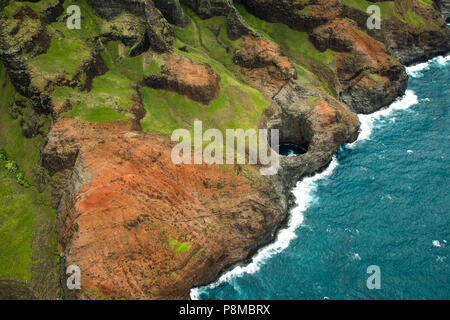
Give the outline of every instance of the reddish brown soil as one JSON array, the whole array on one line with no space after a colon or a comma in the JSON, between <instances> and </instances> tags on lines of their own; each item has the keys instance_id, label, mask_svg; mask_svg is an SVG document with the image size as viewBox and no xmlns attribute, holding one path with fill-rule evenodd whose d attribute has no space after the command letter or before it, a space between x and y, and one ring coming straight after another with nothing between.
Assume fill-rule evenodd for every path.
<instances>
[{"instance_id":1,"label":"reddish brown soil","mask_svg":"<svg viewBox=\"0 0 450 320\"><path fill-rule=\"evenodd\" d=\"M291 79L297 79L297 73L294 66L282 52L279 46L272 42L250 36L244 36L240 49L235 53L234 62L245 69L243 71L248 74L249 81L255 86L271 96L277 93L284 84Z\"/></svg>"},{"instance_id":2,"label":"reddish brown soil","mask_svg":"<svg viewBox=\"0 0 450 320\"><path fill-rule=\"evenodd\" d=\"M148 299L187 298L190 288L197 284L213 280L224 267L246 257L258 242L265 241L280 221L282 215L270 199L274 197L265 181L253 174L246 168L225 168L214 165L174 165L170 159L171 145L166 136L132 131L129 123L90 124L66 118L61 120L54 125L44 154L50 167L55 163L68 162L75 149L79 152L68 189L72 191L64 197L59 220L59 242L61 250L65 253L67 265L79 265L82 273L82 289L77 298L121 298ZM169 236L181 242L190 242L190 248L186 253L176 252L169 246Z\"/></svg>"},{"instance_id":3,"label":"reddish brown soil","mask_svg":"<svg viewBox=\"0 0 450 320\"><path fill-rule=\"evenodd\" d=\"M151 75L145 78L146 85L159 89L160 88L176 92L193 100L205 104L209 104L218 96L220 89L220 76L207 64L202 64L196 63L186 57L170 53L166 53L164 58L165 62L161 69L161 73L157 75Z\"/></svg>"}]
</instances>

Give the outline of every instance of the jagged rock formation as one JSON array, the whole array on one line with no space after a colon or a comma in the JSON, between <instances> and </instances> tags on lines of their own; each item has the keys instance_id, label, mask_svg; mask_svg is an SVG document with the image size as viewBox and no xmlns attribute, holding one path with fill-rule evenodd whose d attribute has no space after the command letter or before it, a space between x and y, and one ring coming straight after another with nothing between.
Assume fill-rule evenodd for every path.
<instances>
[{"instance_id":1,"label":"jagged rock formation","mask_svg":"<svg viewBox=\"0 0 450 320\"><path fill-rule=\"evenodd\" d=\"M255 35L254 31L249 28L245 23L234 6L232 0L180 0L185 4L197 13L202 19L206 19L215 16L225 16L227 20L227 29L228 35L230 39L234 40L244 35L248 34Z\"/></svg>"},{"instance_id":2,"label":"jagged rock formation","mask_svg":"<svg viewBox=\"0 0 450 320\"><path fill-rule=\"evenodd\" d=\"M188 58L170 53L164 56L164 63L159 74L153 74L149 75L144 78L144 84L155 89L164 89L176 92L180 94L207 105L214 100L218 96L220 88L219 89L220 77L208 64L197 64Z\"/></svg>"},{"instance_id":3,"label":"jagged rock formation","mask_svg":"<svg viewBox=\"0 0 450 320\"><path fill-rule=\"evenodd\" d=\"M163 14L170 23L183 27L187 26L188 20L184 12L181 7L179 0L170 1L162 0L155 0L154 2L156 6Z\"/></svg>"},{"instance_id":4,"label":"jagged rock formation","mask_svg":"<svg viewBox=\"0 0 450 320\"><path fill-rule=\"evenodd\" d=\"M337 0L311 0L301 1L279 0L238 0L237 3L241 3L253 14L267 21L284 23L294 29L303 30L310 30L316 27L340 16L343 11L343 6L341 1Z\"/></svg>"},{"instance_id":5,"label":"jagged rock formation","mask_svg":"<svg viewBox=\"0 0 450 320\"><path fill-rule=\"evenodd\" d=\"M266 93L270 97L275 96L284 85L290 80L297 79L297 72L294 65L282 53L280 48L275 43L249 36L245 36L241 46L237 49L233 58L234 63L244 68L249 70L249 79L255 87Z\"/></svg>"},{"instance_id":6,"label":"jagged rock formation","mask_svg":"<svg viewBox=\"0 0 450 320\"><path fill-rule=\"evenodd\" d=\"M337 72L341 85L340 99L358 113L372 113L382 106L388 105L405 91L407 83L407 76L402 65L389 55L384 45L369 37L357 28L355 23L339 19L315 29L311 35L312 42L321 50L330 49L340 53L337 63Z\"/></svg>"},{"instance_id":7,"label":"jagged rock formation","mask_svg":"<svg viewBox=\"0 0 450 320\"><path fill-rule=\"evenodd\" d=\"M447 0L434 0L433 3L434 7L441 12L442 18L448 23L450 23L450 2Z\"/></svg>"},{"instance_id":8,"label":"jagged rock formation","mask_svg":"<svg viewBox=\"0 0 450 320\"><path fill-rule=\"evenodd\" d=\"M395 6L391 10L398 12L389 19L382 20L380 29L367 30L366 25L369 15L357 9L349 7L345 8L344 16L356 21L359 27L364 30L373 38L384 43L388 51L396 59L401 63L406 65L425 60L437 55L446 53L449 48L449 43L450 31L446 26L436 10L417 1L410 1L402 0L393 2ZM410 23L405 22L409 15Z\"/></svg>"},{"instance_id":9,"label":"jagged rock formation","mask_svg":"<svg viewBox=\"0 0 450 320\"><path fill-rule=\"evenodd\" d=\"M148 49L148 46L159 52L169 51L173 40L173 29L152 1L142 0L129 0L125 1L113 0L104 1L92 0L88 0L89 3L98 14L108 20L110 20L124 12L132 13L130 14L144 19L145 29L145 34L143 38L142 51L136 54L139 54ZM172 16L173 12L181 12L176 6L172 8L168 7L164 11L170 16L172 21L183 21L183 16L178 17Z\"/></svg>"}]
</instances>

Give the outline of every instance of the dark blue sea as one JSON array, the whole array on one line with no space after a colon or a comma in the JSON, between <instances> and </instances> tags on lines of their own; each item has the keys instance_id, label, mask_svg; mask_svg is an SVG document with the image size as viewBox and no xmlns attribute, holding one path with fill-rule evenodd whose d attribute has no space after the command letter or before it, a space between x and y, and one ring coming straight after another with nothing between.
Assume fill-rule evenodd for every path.
<instances>
[{"instance_id":1,"label":"dark blue sea","mask_svg":"<svg viewBox=\"0 0 450 320\"><path fill-rule=\"evenodd\" d=\"M293 191L297 199L297 207L292 210L288 226L280 231L274 243L260 250L249 264L237 267L225 274L216 282L206 287L193 289L190 296L195 299L450 299L450 87L450 56L438 58L407 69L410 78L407 93L390 107L371 115L360 116L362 127L359 141L342 147L331 164L324 172L301 181ZM379 266L379 289L368 289L367 284L369 266Z\"/></svg>"}]
</instances>

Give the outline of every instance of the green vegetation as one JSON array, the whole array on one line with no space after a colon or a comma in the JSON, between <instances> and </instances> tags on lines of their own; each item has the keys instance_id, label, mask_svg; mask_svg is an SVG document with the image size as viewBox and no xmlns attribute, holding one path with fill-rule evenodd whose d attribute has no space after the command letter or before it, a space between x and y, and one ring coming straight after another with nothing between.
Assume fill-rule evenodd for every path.
<instances>
[{"instance_id":1,"label":"green vegetation","mask_svg":"<svg viewBox=\"0 0 450 320\"><path fill-rule=\"evenodd\" d=\"M16 177L16 182L26 188L30 187L31 186L26 180L24 174L20 169L16 162L13 160L9 160L6 152L4 149L0 149L0 160L6 162L4 167L8 172Z\"/></svg>"},{"instance_id":2,"label":"green vegetation","mask_svg":"<svg viewBox=\"0 0 450 320\"><path fill-rule=\"evenodd\" d=\"M416 0L419 2L424 5L429 7L433 7L433 0Z\"/></svg>"},{"instance_id":3,"label":"green vegetation","mask_svg":"<svg viewBox=\"0 0 450 320\"><path fill-rule=\"evenodd\" d=\"M408 24L417 28L425 28L426 24L424 20L411 9L407 7L407 9L400 13L397 11L395 12L395 16L401 21L404 23Z\"/></svg>"},{"instance_id":4,"label":"green vegetation","mask_svg":"<svg viewBox=\"0 0 450 320\"><path fill-rule=\"evenodd\" d=\"M393 1L387 1L374 3L369 1L363 0L342 0L342 1L346 6L358 9L359 10L367 13L367 9L369 6L376 5L380 7L381 14L381 18L382 20L386 19L390 19L393 15L395 8L395 2Z\"/></svg>"},{"instance_id":5,"label":"green vegetation","mask_svg":"<svg viewBox=\"0 0 450 320\"><path fill-rule=\"evenodd\" d=\"M233 48L238 46L239 41L232 41L226 36L225 17L217 17L201 21L191 10L185 8L189 18L189 24L187 28L176 28L177 39L174 44L175 53L186 56L196 62L209 64L213 70L219 74L221 78L219 96L208 107L173 92L148 88L141 88L144 105L147 111L145 118L141 122L144 131L152 131L170 134L177 128L183 128L192 129L194 120L202 120L205 129L212 128L217 128L223 131L227 128L231 129L235 128L256 129L259 118L262 112L270 103L259 91L247 85L233 74L232 70L237 67L231 61L232 55L227 53L225 48L218 43L213 32L208 27L216 29L221 26L219 41L226 47ZM178 49L183 46L188 47L188 53ZM155 62L152 68L158 69L160 65Z\"/></svg>"},{"instance_id":6,"label":"green vegetation","mask_svg":"<svg viewBox=\"0 0 450 320\"><path fill-rule=\"evenodd\" d=\"M324 52L319 52L309 40L307 32L301 32L290 28L284 24L278 23L270 23L256 17L247 12L243 6L239 5L237 7L240 13L245 19L248 24L259 32L266 36L269 40L273 41L279 45L283 52L285 54L290 57L299 64L308 67L307 59L311 59L327 66L334 71L334 64L337 56L332 50L327 50Z\"/></svg>"},{"instance_id":7,"label":"green vegetation","mask_svg":"<svg viewBox=\"0 0 450 320\"><path fill-rule=\"evenodd\" d=\"M102 25L106 22L95 14L92 9L87 2L87 0L65 0L63 5L64 9L64 12L66 12L68 7L72 5L76 5L80 7L82 14L82 30L72 30L78 33L79 37L80 37L86 40L91 39L95 35L99 34L101 30Z\"/></svg>"},{"instance_id":8,"label":"green vegetation","mask_svg":"<svg viewBox=\"0 0 450 320\"><path fill-rule=\"evenodd\" d=\"M44 143L44 139L40 134L30 139L25 139L22 132L22 128L20 124L20 119L15 120L11 118L9 107L14 102L15 90L10 81L8 80L2 64L0 64L0 86L2 89L0 91L0 148L4 149L10 159L14 159L22 170L26 179L33 181L34 170L40 158L40 151Z\"/></svg>"},{"instance_id":9,"label":"green vegetation","mask_svg":"<svg viewBox=\"0 0 450 320\"><path fill-rule=\"evenodd\" d=\"M130 86L142 78L146 68L144 64L142 55L134 58L120 59L119 52L123 46L120 42L110 42L106 46L102 56L109 71L103 75L94 78L92 85L93 89L88 92L66 87L59 87L55 89L53 96L60 104L66 99L70 99L72 106L72 110L68 111L65 115L92 122L128 121L132 116L128 109L131 103L130 96L136 92Z\"/></svg>"},{"instance_id":10,"label":"green vegetation","mask_svg":"<svg viewBox=\"0 0 450 320\"><path fill-rule=\"evenodd\" d=\"M16 177L6 168L5 161L0 161L0 268L0 279L30 280L31 276L31 268L33 261L33 256L47 256L48 259L56 260L53 254L57 251L55 247L48 253L36 253L33 251L45 251L49 248L42 248L32 246L34 239L33 235L40 231L40 226L36 225L35 220L38 219L40 225L42 220L49 224L54 224L56 215L40 194L35 187L25 188L18 183ZM49 241L56 243L56 236L53 232L54 236L50 237Z\"/></svg>"},{"instance_id":11,"label":"green vegetation","mask_svg":"<svg viewBox=\"0 0 450 320\"><path fill-rule=\"evenodd\" d=\"M189 19L189 25L185 28L175 27L176 37L187 45L204 51L208 56L222 64L229 69L233 70L237 67L232 61L232 52L240 46L242 39L234 41L228 39L226 18L223 16L219 16L204 20L199 18L192 10L187 7L183 7ZM182 44L178 43L174 47L178 47ZM217 38L215 33L219 36ZM229 51L227 53L227 47Z\"/></svg>"},{"instance_id":12,"label":"green vegetation","mask_svg":"<svg viewBox=\"0 0 450 320\"><path fill-rule=\"evenodd\" d=\"M37 2L24 1L22 2L14 1L9 1L10 3L4 9L3 13L8 16L10 17L14 15L23 5L26 5L30 7L35 12L39 14L43 12L50 7L55 5L60 1L58 0L41 0Z\"/></svg>"},{"instance_id":13,"label":"green vegetation","mask_svg":"<svg viewBox=\"0 0 450 320\"><path fill-rule=\"evenodd\" d=\"M32 253L31 244L33 232L34 214L34 201L32 192L27 192L19 186L3 165L0 168L0 205L1 209L0 218L0 279L9 278L20 280L28 280L30 276L31 257Z\"/></svg>"},{"instance_id":14,"label":"green vegetation","mask_svg":"<svg viewBox=\"0 0 450 320\"><path fill-rule=\"evenodd\" d=\"M94 14L85 0L79 1L66 0L64 4L64 9L73 4L80 6L83 13L83 26L81 30L69 30L64 22L56 22L47 26L47 30L52 39L50 47L46 53L33 58L30 62L31 70L34 79L39 81L36 85L43 89L45 79L55 79L59 77L63 77L70 80L80 76L82 70L82 66L88 63L93 57L95 51L91 42L92 37L100 34L101 26L105 22Z\"/></svg>"},{"instance_id":15,"label":"green vegetation","mask_svg":"<svg viewBox=\"0 0 450 320\"><path fill-rule=\"evenodd\" d=\"M338 54L328 49L323 52L318 51L308 38L308 33L294 30L283 24L279 23L270 23L258 18L247 12L243 5L238 5L237 7L241 15L246 21L248 25L270 40L278 44L284 54L290 58L297 70L298 76L298 83L306 86L310 84L324 89L333 96L334 92L330 89L330 84L328 80L328 74L335 71L335 64Z\"/></svg>"},{"instance_id":16,"label":"green vegetation","mask_svg":"<svg viewBox=\"0 0 450 320\"><path fill-rule=\"evenodd\" d=\"M180 242L172 237L170 234L168 239L169 245L171 249L174 253L184 253L190 250L191 246L191 243L189 242Z\"/></svg>"},{"instance_id":17,"label":"green vegetation","mask_svg":"<svg viewBox=\"0 0 450 320\"><path fill-rule=\"evenodd\" d=\"M38 56L31 60L30 64L34 78L42 81L38 85L43 89L43 85L46 78L56 79L59 75L72 80L77 73L85 63L92 59L93 51L83 40L78 37L80 30L69 30L64 23L55 23L48 28L53 36L49 50L44 54ZM55 33L59 31L59 35Z\"/></svg>"},{"instance_id":18,"label":"green vegetation","mask_svg":"<svg viewBox=\"0 0 450 320\"><path fill-rule=\"evenodd\" d=\"M358 9L358 10L366 12L367 8L372 5L376 5L380 7L382 20L386 19L390 19L394 17L404 23L416 28L420 28L423 29L427 27L427 23L413 10L413 4L412 2L416 1L426 6L431 7L433 6L433 0L408 0L396 3L395 1L389 1L379 2L375 3L364 0L342 0L345 5Z\"/></svg>"},{"instance_id":19,"label":"green vegetation","mask_svg":"<svg viewBox=\"0 0 450 320\"><path fill-rule=\"evenodd\" d=\"M9 105L14 102L15 91L7 77L2 64L0 63L0 118L0 264L0 279L11 279L28 281L32 279L32 266L36 263L35 269L41 268L41 263L51 265L50 270L43 271L56 273L56 266L57 260L54 254L56 250L56 235L53 230L50 235L46 235L44 242L34 243L47 226L54 225L56 216L54 210L50 207L42 194L28 181L32 181L33 171L38 162L40 150L43 144L43 139L40 135L28 140L23 136L19 121L11 118L8 112Z\"/></svg>"},{"instance_id":20,"label":"green vegetation","mask_svg":"<svg viewBox=\"0 0 450 320\"><path fill-rule=\"evenodd\" d=\"M96 300L100 301L105 300L110 300L112 299L102 293L99 289L95 289L93 290L86 290L85 293L89 298L91 300Z\"/></svg>"}]
</instances>

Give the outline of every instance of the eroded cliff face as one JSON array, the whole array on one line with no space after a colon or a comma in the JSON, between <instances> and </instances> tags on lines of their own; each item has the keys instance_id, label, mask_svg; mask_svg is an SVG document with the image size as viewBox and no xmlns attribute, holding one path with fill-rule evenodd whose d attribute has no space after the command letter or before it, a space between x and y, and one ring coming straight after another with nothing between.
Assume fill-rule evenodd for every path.
<instances>
[{"instance_id":1,"label":"eroded cliff face","mask_svg":"<svg viewBox=\"0 0 450 320\"><path fill-rule=\"evenodd\" d=\"M373 38L384 43L388 51L396 59L402 64L406 65L429 59L434 56L448 52L449 48L449 39L450 31L440 13L431 4L427 5L422 2L416 1L399 0L394 2L382 1L377 1L386 7L386 14L389 17L382 18L380 29L367 30L366 26L368 15L360 10L350 7L346 7L343 15L348 18L354 20L362 30L364 30ZM443 1L440 7L445 17L445 7L448 6L447 1ZM434 1L432 4L437 5L440 1Z\"/></svg>"},{"instance_id":2,"label":"eroded cliff face","mask_svg":"<svg viewBox=\"0 0 450 320\"><path fill-rule=\"evenodd\" d=\"M290 191L297 181L326 167L340 145L357 140L359 126L357 113L370 113L392 103L406 88L407 76L402 65L448 51L450 44L448 30L444 28L445 4L437 0L434 8L412 0L378 1L383 10L381 30L367 30L364 2L355 1L359 6L351 6L348 1L236 0L177 0L168 2L156 0L89 0L82 2L84 30L82 35L65 29L64 9L75 1L37 1L34 6L15 1L5 4L1 19L0 58L17 90L26 97L36 114L50 114L53 121L41 159L50 176L41 186L53 199L58 210L59 249L65 265L79 265L82 271L83 289L73 298L141 298L145 299L188 298L190 288L213 281L224 269L244 260L260 246L271 241L293 204ZM203 119L211 128L268 128L280 130L280 143L296 143L308 150L304 155L290 158L282 157L278 175L263 178L254 166L174 165L170 157L170 132L179 127L191 128L188 119ZM289 27L281 37L274 29ZM62 55L63 50L74 50L74 55ZM300 40L293 44L289 36Z\"/></svg>"},{"instance_id":3,"label":"eroded cliff face","mask_svg":"<svg viewBox=\"0 0 450 320\"><path fill-rule=\"evenodd\" d=\"M358 113L371 113L383 106L388 105L405 91L408 78L402 65L389 55L385 45L367 36L364 32L359 30L354 22L343 19L337 19L332 22L321 26L315 29L310 36L314 44L322 50L329 48L339 53L336 64L338 77L341 85L340 99Z\"/></svg>"},{"instance_id":4,"label":"eroded cliff face","mask_svg":"<svg viewBox=\"0 0 450 320\"><path fill-rule=\"evenodd\" d=\"M446 20L447 23L450 23L450 2L446 0L435 0L434 2L433 0L433 5L441 14L443 19Z\"/></svg>"},{"instance_id":5,"label":"eroded cliff face","mask_svg":"<svg viewBox=\"0 0 450 320\"><path fill-rule=\"evenodd\" d=\"M74 172L68 182L71 187L66 191L62 212L59 217L59 243L66 255L66 264L79 266L83 272L83 290L77 298L94 298L99 294L112 298L145 299L173 299L188 298L190 288L195 285L212 281L222 269L239 260L243 260L256 248L256 244L266 242L284 217L283 211L269 182L257 175L254 169L238 166L223 167L216 165L174 165L171 160L172 145L167 136L133 131L127 123L113 123L97 125L89 124L71 119L64 119L54 125L43 155L48 167L59 171L61 165Z\"/></svg>"}]
</instances>

